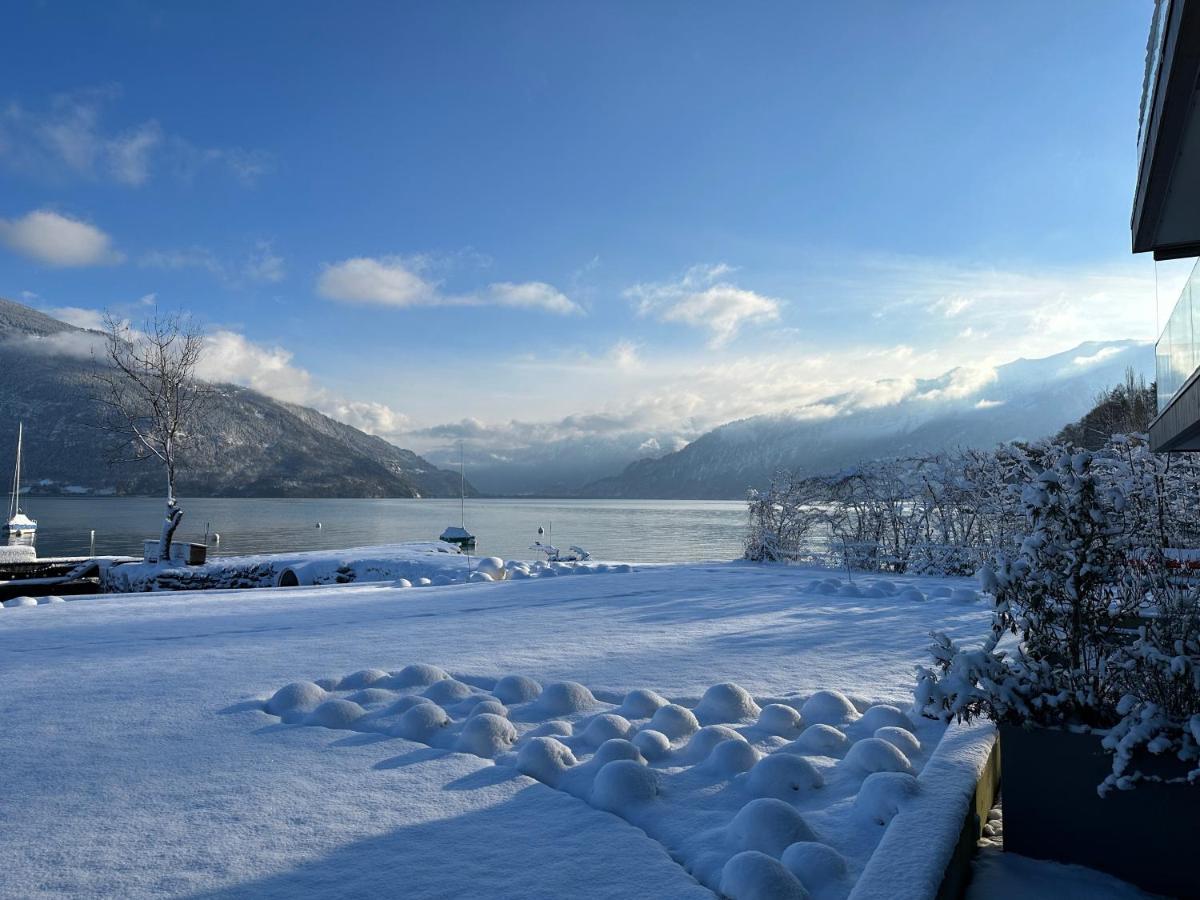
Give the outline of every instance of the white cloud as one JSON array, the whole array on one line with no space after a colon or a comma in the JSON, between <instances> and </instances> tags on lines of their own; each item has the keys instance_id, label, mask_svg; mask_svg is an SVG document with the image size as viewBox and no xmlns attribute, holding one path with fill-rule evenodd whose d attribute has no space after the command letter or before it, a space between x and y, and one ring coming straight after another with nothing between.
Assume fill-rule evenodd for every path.
<instances>
[{"instance_id":1,"label":"white cloud","mask_svg":"<svg viewBox=\"0 0 1200 900\"><path fill-rule=\"evenodd\" d=\"M244 270L248 278L254 281L277 283L283 280L286 274L284 259L274 252L271 242L267 241L258 241L247 259Z\"/></svg>"},{"instance_id":2,"label":"white cloud","mask_svg":"<svg viewBox=\"0 0 1200 900\"><path fill-rule=\"evenodd\" d=\"M998 400L980 399L973 407L977 409L986 409L998 407L1004 405L1006 401Z\"/></svg>"},{"instance_id":3,"label":"white cloud","mask_svg":"<svg viewBox=\"0 0 1200 900\"><path fill-rule=\"evenodd\" d=\"M94 330L103 330L104 313L99 310L69 306L47 309L48 314L53 317L79 328Z\"/></svg>"},{"instance_id":4,"label":"white cloud","mask_svg":"<svg viewBox=\"0 0 1200 900\"><path fill-rule=\"evenodd\" d=\"M204 169L219 169L243 184L251 185L271 167L268 153L229 147L200 147L181 137L167 134L157 119L144 120L123 129L107 126L105 116L121 95L119 87L113 85L52 95L43 108L32 109L14 101L0 107L0 164L12 171L57 181L78 178L137 187L149 182L160 169L188 180Z\"/></svg>"},{"instance_id":5,"label":"white cloud","mask_svg":"<svg viewBox=\"0 0 1200 900\"><path fill-rule=\"evenodd\" d=\"M178 270L190 268L203 269L221 277L226 269L213 252L204 247L194 246L186 249L152 250L142 255L138 261L138 265L144 268L153 268L167 270Z\"/></svg>"},{"instance_id":6,"label":"white cloud","mask_svg":"<svg viewBox=\"0 0 1200 900\"><path fill-rule=\"evenodd\" d=\"M284 258L275 252L272 242L260 239L254 243L243 259L223 258L209 248L201 246L162 250L154 250L144 253L138 260L138 266L172 271L194 269L207 272L227 287L242 288L251 283L278 283L286 277L286 264Z\"/></svg>"},{"instance_id":7,"label":"white cloud","mask_svg":"<svg viewBox=\"0 0 1200 900\"><path fill-rule=\"evenodd\" d=\"M1072 361L1075 366L1085 367L1097 364L1105 359L1122 352L1122 348L1112 347L1105 347L1090 355L1082 355L1074 357Z\"/></svg>"},{"instance_id":8,"label":"white cloud","mask_svg":"<svg viewBox=\"0 0 1200 900\"><path fill-rule=\"evenodd\" d=\"M282 401L312 407L335 419L372 434L390 434L407 427L407 417L383 403L349 400L319 386L308 371L293 364L292 352L278 346L268 346L252 342L242 334L228 329L219 329L207 335L197 374L209 381L232 383L248 387Z\"/></svg>"},{"instance_id":9,"label":"white cloud","mask_svg":"<svg viewBox=\"0 0 1200 900\"><path fill-rule=\"evenodd\" d=\"M639 354L639 349L637 345L627 340L620 340L609 350L607 357L617 369L627 372L634 371L641 369L643 364Z\"/></svg>"},{"instance_id":10,"label":"white cloud","mask_svg":"<svg viewBox=\"0 0 1200 900\"><path fill-rule=\"evenodd\" d=\"M403 307L418 305L436 305L438 301L437 285L428 281L415 271L411 262L398 257L385 257L381 259L358 257L326 265L318 278L317 289L320 294L330 299L348 302L376 304Z\"/></svg>"},{"instance_id":11,"label":"white cloud","mask_svg":"<svg viewBox=\"0 0 1200 900\"><path fill-rule=\"evenodd\" d=\"M34 210L17 219L11 220L0 219L0 239L12 249L30 258L54 267L73 267L112 264L122 261L123 256L114 250L109 235L89 223L48 210Z\"/></svg>"},{"instance_id":12,"label":"white cloud","mask_svg":"<svg viewBox=\"0 0 1200 900\"><path fill-rule=\"evenodd\" d=\"M558 314L575 314L582 313L582 309L562 293L550 285L542 282L532 282L518 283L503 282L490 284L485 296L497 305L521 308L535 308Z\"/></svg>"},{"instance_id":13,"label":"white cloud","mask_svg":"<svg viewBox=\"0 0 1200 900\"><path fill-rule=\"evenodd\" d=\"M317 292L326 298L344 302L390 306L401 308L420 306L477 306L490 305L541 310L561 315L582 313L582 309L552 285L542 282L497 282L476 293L446 294L440 284L426 276L426 271L435 264L427 258L389 256L380 258L357 257L325 265L317 280Z\"/></svg>"},{"instance_id":14,"label":"white cloud","mask_svg":"<svg viewBox=\"0 0 1200 900\"><path fill-rule=\"evenodd\" d=\"M718 348L733 339L744 325L779 320L781 301L718 279L734 271L725 263L711 266L694 266L675 281L637 284L627 289L623 295L634 301L638 315L653 315L661 321L683 323L712 332L711 345Z\"/></svg>"},{"instance_id":15,"label":"white cloud","mask_svg":"<svg viewBox=\"0 0 1200 900\"><path fill-rule=\"evenodd\" d=\"M1072 267L1000 267L904 257L859 258L845 264L854 274L840 277L834 284L844 315L866 315L866 307L880 313L880 328L910 333L919 328L923 346L940 346L951 364L972 362L989 365L1022 357L1043 357L1089 340L1144 339L1154 338L1156 293L1161 307L1157 316L1160 325L1178 295L1189 270L1166 263L1158 264L1159 283L1156 287L1155 264L1146 259ZM922 311L933 317L931 321L913 313Z\"/></svg>"},{"instance_id":16,"label":"white cloud","mask_svg":"<svg viewBox=\"0 0 1200 900\"><path fill-rule=\"evenodd\" d=\"M971 307L975 302L972 298L961 296L942 297L928 307L947 318L952 318L956 317Z\"/></svg>"}]
</instances>

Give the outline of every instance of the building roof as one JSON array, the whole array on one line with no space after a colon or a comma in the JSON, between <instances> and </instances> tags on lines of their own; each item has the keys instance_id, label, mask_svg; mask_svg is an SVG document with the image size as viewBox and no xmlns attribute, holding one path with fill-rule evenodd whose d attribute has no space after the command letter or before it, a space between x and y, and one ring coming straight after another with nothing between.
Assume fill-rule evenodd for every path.
<instances>
[{"instance_id":1,"label":"building roof","mask_svg":"<svg viewBox=\"0 0 1200 900\"><path fill-rule=\"evenodd\" d=\"M1131 224L1133 252L1153 252L1156 260L1200 255L1200 56L1200 0L1157 0L1147 50L1147 62L1141 113L1138 178Z\"/></svg>"}]
</instances>

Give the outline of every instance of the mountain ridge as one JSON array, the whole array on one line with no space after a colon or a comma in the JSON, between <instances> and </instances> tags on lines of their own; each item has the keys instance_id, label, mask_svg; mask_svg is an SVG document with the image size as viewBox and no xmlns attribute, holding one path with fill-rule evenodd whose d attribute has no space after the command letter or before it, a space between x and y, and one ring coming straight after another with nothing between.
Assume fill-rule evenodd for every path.
<instances>
[{"instance_id":1,"label":"mountain ridge","mask_svg":"<svg viewBox=\"0 0 1200 900\"><path fill-rule=\"evenodd\" d=\"M177 488L181 496L346 497L458 497L460 473L439 469L418 455L303 406L280 401L247 387L213 382L213 395L192 447L182 453ZM21 376L0 381L0 420L12 423L11 441L0 435L0 466L12 467L17 420L25 422L25 476L33 493L157 495L165 491L160 467L147 463L112 463L105 451L107 436L94 427L96 414L88 372L94 364L90 352L101 334L63 322L30 307L0 298L0 366ZM469 484L467 494L478 496Z\"/></svg>"},{"instance_id":2,"label":"mountain ridge","mask_svg":"<svg viewBox=\"0 0 1200 900\"><path fill-rule=\"evenodd\" d=\"M587 483L577 494L585 498L742 499L748 489L763 487L782 468L805 474L827 474L864 460L969 446L988 446L1012 440L1030 440L1051 436L1087 412L1098 393L1121 380L1127 367L1144 374L1153 367L1153 354L1139 354L1148 344L1129 340L1083 343L1067 351L1038 359L1021 358L995 368L993 377L974 385L961 377L975 372L958 366L935 378L916 381L910 395L893 404L847 406L851 394L838 394L797 410L735 420L708 431L678 451L632 462L621 473ZM829 408L841 410L834 415L821 417L815 411ZM797 414L804 410L814 410L806 419Z\"/></svg>"}]
</instances>

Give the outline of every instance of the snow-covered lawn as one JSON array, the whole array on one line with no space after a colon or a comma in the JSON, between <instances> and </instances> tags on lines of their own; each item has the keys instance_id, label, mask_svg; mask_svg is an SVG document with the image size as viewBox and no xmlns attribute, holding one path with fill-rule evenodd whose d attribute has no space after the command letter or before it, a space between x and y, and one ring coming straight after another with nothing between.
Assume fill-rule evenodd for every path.
<instances>
[{"instance_id":1,"label":"snow-covered lawn","mask_svg":"<svg viewBox=\"0 0 1200 900\"><path fill-rule=\"evenodd\" d=\"M381 583L333 587L116 596L0 611L0 670L3 676L0 892L7 896L94 895L509 897L712 897L726 862L739 850L806 838L809 827L847 862L847 875L837 875L838 858L811 848L792 853L816 897L846 897L885 831L884 824L912 791L905 778L868 775L873 769L921 770L934 752L941 726L913 723L920 748L908 743L893 710L858 714L875 704L909 707L914 672L934 627L962 640L983 635L990 613L965 580L856 577L854 588L834 588L845 576L785 567L714 563L403 591ZM763 881L763 859L744 856L724 873L732 891L742 879ZM485 695L503 697L505 709L487 706L468 719ZM660 700L645 691L687 708L655 712ZM762 755L779 762L741 774ZM818 691L840 691L854 702L848 710L833 696ZM774 702L802 711L804 728ZM275 698L281 686L316 681Z\"/></svg>"}]
</instances>

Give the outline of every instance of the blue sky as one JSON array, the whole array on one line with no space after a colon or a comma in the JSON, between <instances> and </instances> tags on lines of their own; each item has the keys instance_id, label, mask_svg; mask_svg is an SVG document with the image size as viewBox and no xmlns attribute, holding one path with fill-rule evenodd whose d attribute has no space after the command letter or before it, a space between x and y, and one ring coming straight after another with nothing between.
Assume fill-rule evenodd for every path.
<instances>
[{"instance_id":1,"label":"blue sky","mask_svg":"<svg viewBox=\"0 0 1200 900\"><path fill-rule=\"evenodd\" d=\"M901 384L960 365L976 367L1063 350L1084 339L1155 336L1154 263L1128 254L1138 108L1150 2L779 3L52 3L10 4L0 42L0 294L84 321L102 307L137 317L153 302L198 313L216 333L209 371L308 404L439 457L460 433L498 454L526 442L572 437L672 446L728 418L787 409L883 378ZM1158 319L1169 311L1181 267L1161 270Z\"/></svg>"}]
</instances>

